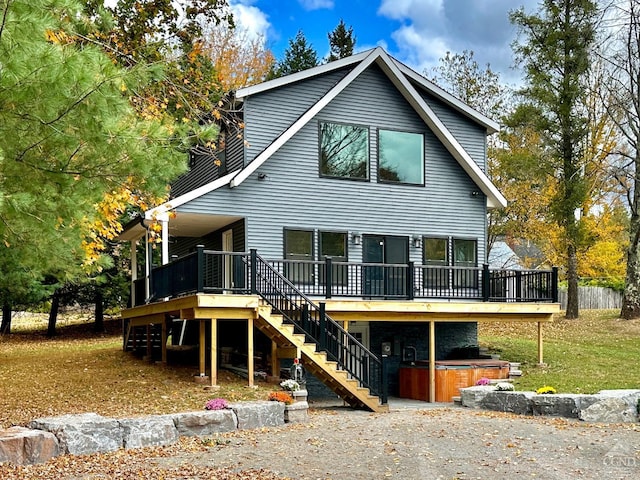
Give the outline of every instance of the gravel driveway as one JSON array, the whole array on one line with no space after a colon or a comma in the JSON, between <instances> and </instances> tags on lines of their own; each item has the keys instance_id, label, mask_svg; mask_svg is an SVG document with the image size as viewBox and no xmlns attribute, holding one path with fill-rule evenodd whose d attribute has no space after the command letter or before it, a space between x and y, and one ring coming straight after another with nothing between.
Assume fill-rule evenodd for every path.
<instances>
[{"instance_id":1,"label":"gravel driveway","mask_svg":"<svg viewBox=\"0 0 640 480\"><path fill-rule=\"evenodd\" d=\"M284 478L317 480L394 479L512 479L535 478L558 479L640 479L640 424L591 424L558 418L526 417L447 406L413 405L409 403L391 403L391 413L377 414L337 407L312 409L308 423L222 434L210 439L182 438L179 444L168 447L120 451L101 455L59 457L44 465L14 468L0 466L0 478L5 479L173 479L260 479L271 480Z\"/></svg>"}]
</instances>

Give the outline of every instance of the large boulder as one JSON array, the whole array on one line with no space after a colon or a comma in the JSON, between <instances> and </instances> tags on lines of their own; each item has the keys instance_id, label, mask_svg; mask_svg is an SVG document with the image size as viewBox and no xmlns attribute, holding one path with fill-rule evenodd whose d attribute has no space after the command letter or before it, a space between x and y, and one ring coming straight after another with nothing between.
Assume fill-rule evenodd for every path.
<instances>
[{"instance_id":1,"label":"large boulder","mask_svg":"<svg viewBox=\"0 0 640 480\"><path fill-rule=\"evenodd\" d=\"M180 436L193 436L204 437L219 433L234 431L237 427L237 419L233 410L229 409L224 409L220 410L208 410L185 412L168 415L172 420Z\"/></svg>"},{"instance_id":2,"label":"large boulder","mask_svg":"<svg viewBox=\"0 0 640 480\"><path fill-rule=\"evenodd\" d=\"M122 430L117 420L101 416L94 413L75 415L64 415L56 417L48 417L36 419L29 423L29 428L47 431L55 435L59 443L61 453L78 454L78 455L113 451L123 447Z\"/></svg>"},{"instance_id":3,"label":"large boulder","mask_svg":"<svg viewBox=\"0 0 640 480\"><path fill-rule=\"evenodd\" d=\"M284 403L273 401L256 401L254 402L246 402L231 404L230 406L236 415L238 424L238 429L252 429L271 426L279 426L284 424Z\"/></svg>"},{"instance_id":4,"label":"large boulder","mask_svg":"<svg viewBox=\"0 0 640 480\"><path fill-rule=\"evenodd\" d=\"M621 423L634 422L638 421L638 414L637 407L630 407L628 403L624 398L613 396L603 396L603 398L584 409L579 412L579 418L584 421L589 422L616 423Z\"/></svg>"},{"instance_id":5,"label":"large boulder","mask_svg":"<svg viewBox=\"0 0 640 480\"><path fill-rule=\"evenodd\" d=\"M594 395L574 394L544 394L540 395L535 395L531 397L533 415L555 416L569 418L578 418L581 409L586 408L590 405L598 401L598 397Z\"/></svg>"},{"instance_id":6,"label":"large boulder","mask_svg":"<svg viewBox=\"0 0 640 480\"><path fill-rule=\"evenodd\" d=\"M160 446L169 445L177 442L179 437L178 432L173 420L164 416L149 416L151 417L138 418L120 419L119 423L122 430L123 440L123 446L126 448L136 448L152 446Z\"/></svg>"},{"instance_id":7,"label":"large boulder","mask_svg":"<svg viewBox=\"0 0 640 480\"><path fill-rule=\"evenodd\" d=\"M59 455L60 451L57 439L52 433L39 430L34 430L17 426L4 430L0 430L0 463L7 462L17 465L28 465L45 462L54 457Z\"/></svg>"},{"instance_id":8,"label":"large boulder","mask_svg":"<svg viewBox=\"0 0 640 480\"><path fill-rule=\"evenodd\" d=\"M490 385L485 386L474 386L460 389L461 398L461 402L462 406L475 409L482 408L481 403L485 396L489 393L495 391L495 387Z\"/></svg>"},{"instance_id":9,"label":"large boulder","mask_svg":"<svg viewBox=\"0 0 640 480\"><path fill-rule=\"evenodd\" d=\"M532 406L531 399L535 394L534 392L498 391L495 390L486 394L479 403L480 408L497 411L528 415L532 415Z\"/></svg>"}]
</instances>

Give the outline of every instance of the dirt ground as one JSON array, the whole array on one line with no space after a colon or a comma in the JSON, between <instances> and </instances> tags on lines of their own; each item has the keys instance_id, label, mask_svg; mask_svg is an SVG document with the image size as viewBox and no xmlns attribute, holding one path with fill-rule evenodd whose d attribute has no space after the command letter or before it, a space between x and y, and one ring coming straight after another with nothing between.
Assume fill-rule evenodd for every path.
<instances>
[{"instance_id":1,"label":"dirt ground","mask_svg":"<svg viewBox=\"0 0 640 480\"><path fill-rule=\"evenodd\" d=\"M522 416L457 408L437 408L393 407L389 414L377 414L336 407L312 410L308 423L224 434L208 439L181 439L180 444L169 447L123 451L107 454L55 459L44 465L25 468L0 468L0 478L105 479L109 478L198 479L349 479L500 479L523 478L568 479L640 479L640 424L604 425L561 419Z\"/></svg>"}]
</instances>

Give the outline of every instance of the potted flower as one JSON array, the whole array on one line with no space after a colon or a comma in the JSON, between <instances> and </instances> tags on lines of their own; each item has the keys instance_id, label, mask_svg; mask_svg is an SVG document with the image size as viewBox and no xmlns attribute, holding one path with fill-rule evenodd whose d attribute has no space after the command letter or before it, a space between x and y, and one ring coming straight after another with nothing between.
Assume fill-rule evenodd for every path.
<instances>
[{"instance_id":1,"label":"potted flower","mask_svg":"<svg viewBox=\"0 0 640 480\"><path fill-rule=\"evenodd\" d=\"M556 394L557 392L555 388L551 386L544 386L542 387L541 387L536 390L536 394L541 395Z\"/></svg>"},{"instance_id":2,"label":"potted flower","mask_svg":"<svg viewBox=\"0 0 640 480\"><path fill-rule=\"evenodd\" d=\"M290 393L296 403L297 402L306 401L308 393L306 389L303 389L299 383L295 380L291 379L288 379L281 382L280 385L282 389Z\"/></svg>"},{"instance_id":3,"label":"potted flower","mask_svg":"<svg viewBox=\"0 0 640 480\"><path fill-rule=\"evenodd\" d=\"M270 392L268 398L269 401L276 401L284 403L286 405L290 405L293 403L293 399L291 395L288 393L283 391L279 391L277 392Z\"/></svg>"},{"instance_id":4,"label":"potted flower","mask_svg":"<svg viewBox=\"0 0 640 480\"><path fill-rule=\"evenodd\" d=\"M205 407L203 407L207 410L221 410L229 408L228 403L225 399L221 398L215 398L206 402Z\"/></svg>"}]
</instances>

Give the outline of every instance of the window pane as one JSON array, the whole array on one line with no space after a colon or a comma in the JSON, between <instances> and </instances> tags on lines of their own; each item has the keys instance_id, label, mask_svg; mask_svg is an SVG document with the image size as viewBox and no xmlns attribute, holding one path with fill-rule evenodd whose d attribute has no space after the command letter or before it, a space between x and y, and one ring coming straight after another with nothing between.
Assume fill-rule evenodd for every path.
<instances>
[{"instance_id":1,"label":"window pane","mask_svg":"<svg viewBox=\"0 0 640 480\"><path fill-rule=\"evenodd\" d=\"M320 232L321 258L323 259L328 256L335 262L347 262L347 253L346 248L347 234L343 232ZM332 265L332 283L335 285L346 285L348 277L348 267L345 265ZM325 269L323 265L320 272L321 282L325 283Z\"/></svg>"},{"instance_id":2,"label":"window pane","mask_svg":"<svg viewBox=\"0 0 640 480\"><path fill-rule=\"evenodd\" d=\"M424 184L424 143L422 134L403 132L384 130L379 130L379 165L378 172L379 180L393 182L416 184Z\"/></svg>"},{"instance_id":3,"label":"window pane","mask_svg":"<svg viewBox=\"0 0 640 480\"><path fill-rule=\"evenodd\" d=\"M298 261L306 261L313 260L313 232L300 230L285 230L285 259L294 261L285 263L285 276L294 283L313 283L313 264L295 262Z\"/></svg>"},{"instance_id":4,"label":"window pane","mask_svg":"<svg viewBox=\"0 0 640 480\"><path fill-rule=\"evenodd\" d=\"M367 127L320 122L320 171L321 175L346 178L363 179L368 179L369 142Z\"/></svg>"},{"instance_id":5,"label":"window pane","mask_svg":"<svg viewBox=\"0 0 640 480\"><path fill-rule=\"evenodd\" d=\"M423 282L425 287L432 288L448 288L449 282L450 269L446 268L436 268L439 267L444 267L448 265L448 240L445 238L429 238L425 237L423 240L423 264L432 267L424 269Z\"/></svg>"},{"instance_id":6,"label":"window pane","mask_svg":"<svg viewBox=\"0 0 640 480\"><path fill-rule=\"evenodd\" d=\"M476 240L470 240L454 239L453 248L454 261L455 265L470 266L476 266Z\"/></svg>"}]
</instances>

